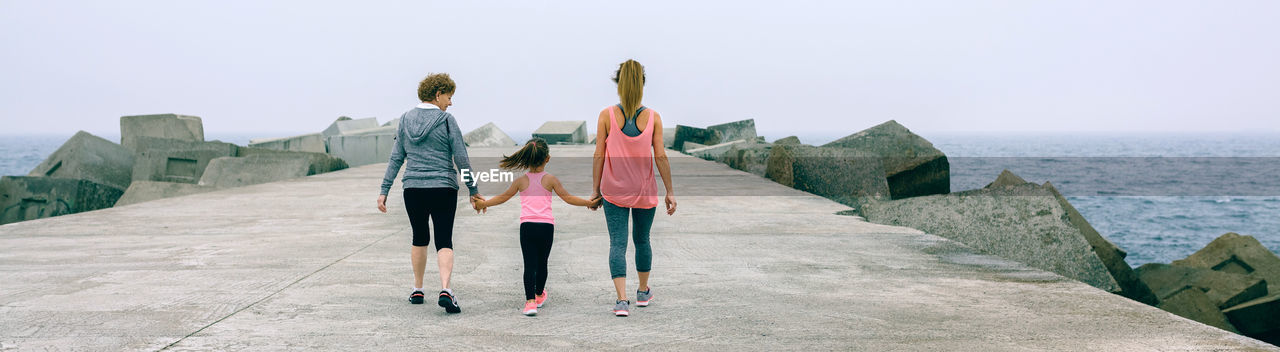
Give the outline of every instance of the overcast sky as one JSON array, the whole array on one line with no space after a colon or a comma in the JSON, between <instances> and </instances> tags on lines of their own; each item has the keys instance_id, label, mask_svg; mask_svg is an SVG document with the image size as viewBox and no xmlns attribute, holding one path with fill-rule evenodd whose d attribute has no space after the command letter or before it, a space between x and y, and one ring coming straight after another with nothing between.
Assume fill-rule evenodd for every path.
<instances>
[{"instance_id":1,"label":"overcast sky","mask_svg":"<svg viewBox=\"0 0 1280 352\"><path fill-rule=\"evenodd\" d=\"M529 132L546 120L593 120L600 109L617 101L611 75L621 61L634 57L648 68L645 104L662 112L669 124L705 125L752 117L770 139L787 134L845 135L892 118L921 132L1010 131L1280 131L1280 1L880 1L861 3L834 1L745 2L645 1L449 2L193 1L0 1L0 134L72 133L81 129L100 134L118 134L118 116L169 112L202 116L207 133L318 132L340 115L389 119L416 105L416 83L429 72L449 72L459 85L451 110L465 132L492 120L508 131Z\"/></svg>"}]
</instances>

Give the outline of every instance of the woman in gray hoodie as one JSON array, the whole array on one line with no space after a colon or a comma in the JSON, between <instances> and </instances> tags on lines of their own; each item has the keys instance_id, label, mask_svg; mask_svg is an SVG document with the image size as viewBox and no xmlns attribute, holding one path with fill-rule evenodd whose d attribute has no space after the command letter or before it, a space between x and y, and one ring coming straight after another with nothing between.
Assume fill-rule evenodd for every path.
<instances>
[{"instance_id":1,"label":"woman in gray hoodie","mask_svg":"<svg viewBox=\"0 0 1280 352\"><path fill-rule=\"evenodd\" d=\"M415 281L409 300L412 304L422 304L424 300L423 281L427 256L427 247L431 240L431 233L428 227L428 217L435 230L435 245L438 255L438 265L442 288L437 302L450 313L460 313L460 307L456 296L449 287L453 263L452 230L456 210L459 170L471 169L462 134L454 117L445 111L449 107L456 86L446 73L428 75L419 85L418 95L422 103L402 115L387 169L377 201L378 209L386 213L386 197L402 165L406 168L403 178L404 202L413 231L411 255ZM485 199L478 194L476 185L473 180L467 184L472 204Z\"/></svg>"}]
</instances>

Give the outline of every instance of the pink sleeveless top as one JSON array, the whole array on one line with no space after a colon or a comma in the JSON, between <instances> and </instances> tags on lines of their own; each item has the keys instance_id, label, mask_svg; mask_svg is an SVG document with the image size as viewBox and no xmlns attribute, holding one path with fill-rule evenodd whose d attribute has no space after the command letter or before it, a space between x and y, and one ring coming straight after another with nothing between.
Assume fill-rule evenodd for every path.
<instances>
[{"instance_id":1,"label":"pink sleeveless top","mask_svg":"<svg viewBox=\"0 0 1280 352\"><path fill-rule=\"evenodd\" d=\"M525 174L529 179L530 184L525 190L520 192L521 212L520 222L532 222L554 224L554 219L551 207L551 192L542 186L541 180L546 173L542 172L535 173L529 172Z\"/></svg>"},{"instance_id":2,"label":"pink sleeveless top","mask_svg":"<svg viewBox=\"0 0 1280 352\"><path fill-rule=\"evenodd\" d=\"M606 144L603 170L600 187L603 199L621 207L651 209L658 205L658 197L654 172L653 142L654 112L650 108L648 122L640 135L633 137L625 135L616 120L613 107L609 107L611 127L605 140Z\"/></svg>"}]
</instances>

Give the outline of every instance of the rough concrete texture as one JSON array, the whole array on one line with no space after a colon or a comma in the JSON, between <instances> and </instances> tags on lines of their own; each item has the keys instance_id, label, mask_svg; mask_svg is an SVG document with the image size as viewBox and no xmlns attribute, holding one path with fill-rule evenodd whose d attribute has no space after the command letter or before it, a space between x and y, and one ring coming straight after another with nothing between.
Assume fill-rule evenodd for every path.
<instances>
[{"instance_id":1,"label":"rough concrete texture","mask_svg":"<svg viewBox=\"0 0 1280 352\"><path fill-rule=\"evenodd\" d=\"M991 188L1022 185L1030 183L1008 170L1004 169L998 176L996 180L988 184L983 188Z\"/></svg>"},{"instance_id":2,"label":"rough concrete texture","mask_svg":"<svg viewBox=\"0 0 1280 352\"><path fill-rule=\"evenodd\" d=\"M1223 311L1233 325L1244 334L1280 346L1280 293L1275 293L1269 296L1250 301Z\"/></svg>"},{"instance_id":3,"label":"rough concrete texture","mask_svg":"<svg viewBox=\"0 0 1280 352\"><path fill-rule=\"evenodd\" d=\"M789 136L777 140L772 143L777 144L789 144L798 145L802 144L800 140L797 136Z\"/></svg>"},{"instance_id":4,"label":"rough concrete texture","mask_svg":"<svg viewBox=\"0 0 1280 352\"><path fill-rule=\"evenodd\" d=\"M1228 321L1226 317L1205 293L1195 287L1186 287L1161 300L1159 308L1168 312L1224 330L1235 333L1240 333Z\"/></svg>"},{"instance_id":5,"label":"rough concrete texture","mask_svg":"<svg viewBox=\"0 0 1280 352\"><path fill-rule=\"evenodd\" d=\"M375 118L371 117L370 118L354 119L345 116L341 116L320 133L326 138L340 135L344 135L351 131L363 130L380 127Z\"/></svg>"},{"instance_id":6,"label":"rough concrete texture","mask_svg":"<svg viewBox=\"0 0 1280 352\"><path fill-rule=\"evenodd\" d=\"M672 149L683 151L690 149L685 146L685 142L692 142L704 146L718 144L721 139L717 131L694 127L681 125L676 125L674 133L674 137Z\"/></svg>"},{"instance_id":7,"label":"rough concrete texture","mask_svg":"<svg viewBox=\"0 0 1280 352\"><path fill-rule=\"evenodd\" d=\"M519 144L495 124L491 122L464 134L464 140L469 147L500 147L515 146Z\"/></svg>"},{"instance_id":8,"label":"rough concrete texture","mask_svg":"<svg viewBox=\"0 0 1280 352\"><path fill-rule=\"evenodd\" d=\"M165 198L169 198L208 192L215 190L217 189L211 186L203 186L194 184L169 182L147 181L134 181L113 206L118 207Z\"/></svg>"},{"instance_id":9,"label":"rough concrete texture","mask_svg":"<svg viewBox=\"0 0 1280 352\"><path fill-rule=\"evenodd\" d=\"M812 193L858 209L864 203L873 199L888 198L890 191L886 180L882 161L878 154L846 148L827 148L799 145L775 144L769 154L766 173L767 177L781 184L803 191Z\"/></svg>"},{"instance_id":10,"label":"rough concrete texture","mask_svg":"<svg viewBox=\"0 0 1280 352\"><path fill-rule=\"evenodd\" d=\"M608 242L603 214L555 202L556 230L548 282L551 298L535 318L520 316L522 261L517 238L519 205L508 202L481 215L466 211L463 197L455 226L456 265L452 282L464 312L450 316L433 304L417 306L405 302L412 279L408 257L411 234L398 189L390 193L390 214L377 213L373 204L385 166L379 164L290 181L236 188L0 227L0 340L7 349L193 350L409 350L555 349L560 350L773 350L976 351L1075 350L1081 351L1276 350L1273 346L1207 326L1023 265L978 253L958 243L910 229L872 224L835 213L847 207L717 164L671 152L675 183L682 195L675 216L657 215L653 229L655 303L621 319L611 315L613 290L606 262ZM592 146L553 146L551 169L574 194L589 192ZM471 148L472 159L493 161L511 148ZM719 189L728 185L740 190L744 197L694 196L701 189ZM438 290L434 253L427 265L427 290ZM483 193L491 197L506 184L492 184Z\"/></svg>"},{"instance_id":11,"label":"rough concrete texture","mask_svg":"<svg viewBox=\"0 0 1280 352\"><path fill-rule=\"evenodd\" d=\"M533 132L532 136L545 139L548 144L578 144L585 143L587 134L586 121L547 121Z\"/></svg>"},{"instance_id":12,"label":"rough concrete texture","mask_svg":"<svg viewBox=\"0 0 1280 352\"><path fill-rule=\"evenodd\" d=\"M245 157L225 157L213 159L209 164L198 184L204 186L211 186L217 188L241 187L251 185L285 180L307 176L310 166L309 160L306 156L301 157L269 154L259 154Z\"/></svg>"},{"instance_id":13,"label":"rough concrete texture","mask_svg":"<svg viewBox=\"0 0 1280 352\"><path fill-rule=\"evenodd\" d=\"M1227 233L1215 239L1203 248L1184 259L1174 261L1172 265L1179 265L1206 268L1230 273L1243 274L1264 280L1274 287L1280 287L1280 258L1260 244L1253 236L1244 236L1234 233Z\"/></svg>"},{"instance_id":14,"label":"rough concrete texture","mask_svg":"<svg viewBox=\"0 0 1280 352\"><path fill-rule=\"evenodd\" d=\"M287 151L323 153L327 152L325 144L325 138L319 133L314 133L291 137L262 139L255 139L250 141L249 147Z\"/></svg>"},{"instance_id":15,"label":"rough concrete texture","mask_svg":"<svg viewBox=\"0 0 1280 352\"><path fill-rule=\"evenodd\" d=\"M1209 269L1156 263L1149 263L1141 266L1135 272L1142 281L1155 292L1158 297L1164 299L1189 286L1201 290L1219 308L1228 308L1248 301L1266 296L1268 289L1265 281L1243 275L1222 272Z\"/></svg>"},{"instance_id":16,"label":"rough concrete texture","mask_svg":"<svg viewBox=\"0 0 1280 352\"><path fill-rule=\"evenodd\" d=\"M381 126L379 127L349 131L343 134L346 135L395 135L398 130L398 126Z\"/></svg>"},{"instance_id":17,"label":"rough concrete texture","mask_svg":"<svg viewBox=\"0 0 1280 352\"><path fill-rule=\"evenodd\" d=\"M1122 290L1118 294L1146 304L1155 305L1158 301L1157 297L1152 291L1134 272L1132 268L1125 260L1127 253L1101 235L1065 197L1051 183L1046 182L1042 187L1051 193L1065 212L1067 221L1089 244L1095 254L1102 262ZM1014 184L1021 179L1007 170L1000 174L1005 180L999 178L992 184L1000 184L1005 183Z\"/></svg>"},{"instance_id":18,"label":"rough concrete texture","mask_svg":"<svg viewBox=\"0 0 1280 352\"><path fill-rule=\"evenodd\" d=\"M718 160L722 157L735 145L746 142L746 140L736 140L728 142L722 143L710 146L703 146L695 148L686 148L685 152L686 154L706 160ZM690 142L686 142L686 147L693 145L694 143Z\"/></svg>"},{"instance_id":19,"label":"rough concrete texture","mask_svg":"<svg viewBox=\"0 0 1280 352\"><path fill-rule=\"evenodd\" d=\"M45 176L61 178L83 179L114 187L122 190L128 188L132 180L134 161L133 152L115 143L80 130L40 164L31 171L27 176Z\"/></svg>"},{"instance_id":20,"label":"rough concrete texture","mask_svg":"<svg viewBox=\"0 0 1280 352\"><path fill-rule=\"evenodd\" d=\"M312 175L330 172L348 168L349 166L343 159L323 153L284 151L249 147L239 147L235 156L241 157L245 157L257 155L269 155L293 158L301 158L306 159L310 166L307 175Z\"/></svg>"},{"instance_id":21,"label":"rough concrete texture","mask_svg":"<svg viewBox=\"0 0 1280 352\"><path fill-rule=\"evenodd\" d=\"M329 137L328 144L329 154L340 158L352 167L378 163L386 163L389 159L395 140L395 135L364 135L360 136L335 136Z\"/></svg>"},{"instance_id":22,"label":"rough concrete texture","mask_svg":"<svg viewBox=\"0 0 1280 352\"><path fill-rule=\"evenodd\" d=\"M198 142L204 141L204 135L201 117L194 116L171 114L157 114L155 115L146 115L124 116L120 118L121 146L131 150L138 150L136 141L140 137L162 138Z\"/></svg>"},{"instance_id":23,"label":"rough concrete texture","mask_svg":"<svg viewBox=\"0 0 1280 352\"><path fill-rule=\"evenodd\" d=\"M0 224L4 224L72 214L111 207L121 196L124 190L86 180L32 176L2 176L0 180Z\"/></svg>"},{"instance_id":24,"label":"rough concrete texture","mask_svg":"<svg viewBox=\"0 0 1280 352\"><path fill-rule=\"evenodd\" d=\"M746 119L727 123L709 126L705 129L717 132L720 137L719 143L736 140L751 140L757 138L757 134L754 119Z\"/></svg>"},{"instance_id":25,"label":"rough concrete texture","mask_svg":"<svg viewBox=\"0 0 1280 352\"><path fill-rule=\"evenodd\" d=\"M384 127L394 127L398 128L401 120L401 118L394 118L383 124L381 125Z\"/></svg>"},{"instance_id":26,"label":"rough concrete texture","mask_svg":"<svg viewBox=\"0 0 1280 352\"><path fill-rule=\"evenodd\" d=\"M962 242L985 252L1063 275L1111 292L1120 292L1120 287L1080 232L1067 219L1067 213L1052 194L1045 188L1032 184L996 189L986 189L865 204L861 209L867 220L876 223L910 227Z\"/></svg>"},{"instance_id":27,"label":"rough concrete texture","mask_svg":"<svg viewBox=\"0 0 1280 352\"><path fill-rule=\"evenodd\" d=\"M230 143L216 142L200 142L148 137L138 137L134 139L136 145L135 162L132 174L133 180L189 183L193 184L198 182L208 164L214 158L236 156L238 147Z\"/></svg>"},{"instance_id":28,"label":"rough concrete texture","mask_svg":"<svg viewBox=\"0 0 1280 352\"><path fill-rule=\"evenodd\" d=\"M928 141L905 128L893 120L881 124L823 145L825 147L837 147L854 148L879 153L884 159L888 180L893 198L897 199L936 194L945 194L950 192L949 172L949 163L945 155Z\"/></svg>"},{"instance_id":29,"label":"rough concrete texture","mask_svg":"<svg viewBox=\"0 0 1280 352\"><path fill-rule=\"evenodd\" d=\"M761 177L766 177L769 153L773 144L750 141L746 143L735 144L723 155L719 161L734 169L751 173Z\"/></svg>"}]
</instances>

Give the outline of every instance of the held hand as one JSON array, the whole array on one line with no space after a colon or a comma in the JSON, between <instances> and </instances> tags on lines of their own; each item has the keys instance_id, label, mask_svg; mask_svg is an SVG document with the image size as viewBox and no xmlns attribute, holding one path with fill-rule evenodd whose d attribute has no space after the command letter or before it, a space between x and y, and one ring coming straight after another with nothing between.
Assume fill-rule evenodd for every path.
<instances>
[{"instance_id":1,"label":"held hand","mask_svg":"<svg viewBox=\"0 0 1280 352\"><path fill-rule=\"evenodd\" d=\"M603 200L602 196L599 192L595 192L588 200L592 203L588 207L590 210L595 211L599 209L603 205Z\"/></svg>"},{"instance_id":2,"label":"held hand","mask_svg":"<svg viewBox=\"0 0 1280 352\"><path fill-rule=\"evenodd\" d=\"M677 207L677 203L673 194L668 193L665 198L665 203L668 215L673 215L675 212Z\"/></svg>"},{"instance_id":3,"label":"held hand","mask_svg":"<svg viewBox=\"0 0 1280 352\"><path fill-rule=\"evenodd\" d=\"M377 199L377 208L380 212L385 213L387 213L386 202L387 195L379 195Z\"/></svg>"},{"instance_id":4,"label":"held hand","mask_svg":"<svg viewBox=\"0 0 1280 352\"><path fill-rule=\"evenodd\" d=\"M486 201L486 199L478 194L470 196L470 202L474 210L476 210L478 214L481 213L487 213L487 207L484 207L482 203Z\"/></svg>"}]
</instances>

